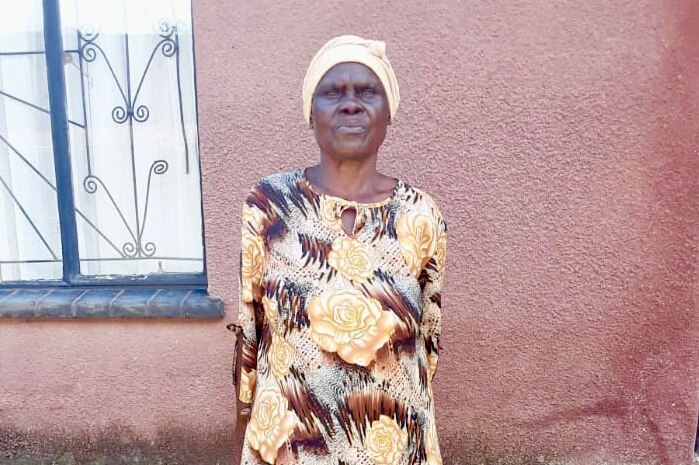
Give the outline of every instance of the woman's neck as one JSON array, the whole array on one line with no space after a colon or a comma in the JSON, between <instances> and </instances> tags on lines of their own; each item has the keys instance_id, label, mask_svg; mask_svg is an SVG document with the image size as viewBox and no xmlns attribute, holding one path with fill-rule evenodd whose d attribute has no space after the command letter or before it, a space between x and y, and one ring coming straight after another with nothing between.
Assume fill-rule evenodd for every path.
<instances>
[{"instance_id":1,"label":"woman's neck","mask_svg":"<svg viewBox=\"0 0 699 465\"><path fill-rule=\"evenodd\" d=\"M376 201L386 197L385 196L393 188L384 184L383 177L376 169L376 156L361 160L336 160L321 154L321 162L317 165L310 167L306 170L306 175L310 183L323 193L349 199L367 202Z\"/></svg>"}]
</instances>

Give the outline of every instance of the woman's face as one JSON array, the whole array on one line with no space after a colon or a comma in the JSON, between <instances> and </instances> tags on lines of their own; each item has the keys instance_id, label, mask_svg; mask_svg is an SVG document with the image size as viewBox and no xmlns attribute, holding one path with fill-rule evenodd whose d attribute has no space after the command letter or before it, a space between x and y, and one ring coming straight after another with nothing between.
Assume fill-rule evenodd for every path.
<instances>
[{"instance_id":1,"label":"woman's face","mask_svg":"<svg viewBox=\"0 0 699 465\"><path fill-rule=\"evenodd\" d=\"M312 122L316 140L322 151L333 158L350 159L362 159L377 153L385 138L389 119L389 108L386 94L379 78L365 65L357 63L341 63L331 68L320 81L315 91L312 108Z\"/></svg>"}]
</instances>

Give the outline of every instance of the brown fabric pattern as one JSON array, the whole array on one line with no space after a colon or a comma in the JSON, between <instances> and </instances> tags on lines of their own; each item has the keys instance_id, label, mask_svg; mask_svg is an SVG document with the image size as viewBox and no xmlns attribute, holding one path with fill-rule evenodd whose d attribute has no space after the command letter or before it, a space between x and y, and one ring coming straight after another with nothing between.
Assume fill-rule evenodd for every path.
<instances>
[{"instance_id":1,"label":"brown fabric pattern","mask_svg":"<svg viewBox=\"0 0 699 465\"><path fill-rule=\"evenodd\" d=\"M399 180L391 196L380 202L360 203L316 192L301 169L266 176L253 186L243 206L239 306L237 325L241 327L243 350L241 378L238 382L240 399L253 405L243 447L241 465L442 465L437 440L432 386L440 347L441 317L441 292L444 276L447 227L434 201L424 192ZM355 208L358 229L351 235L342 230L340 215L346 208Z\"/></svg>"}]
</instances>

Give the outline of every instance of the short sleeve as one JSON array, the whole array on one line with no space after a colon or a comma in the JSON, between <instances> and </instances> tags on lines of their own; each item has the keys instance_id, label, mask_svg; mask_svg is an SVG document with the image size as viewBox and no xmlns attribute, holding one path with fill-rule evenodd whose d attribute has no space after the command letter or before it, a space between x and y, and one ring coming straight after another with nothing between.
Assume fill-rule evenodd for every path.
<instances>
[{"instance_id":1,"label":"short sleeve","mask_svg":"<svg viewBox=\"0 0 699 465\"><path fill-rule=\"evenodd\" d=\"M258 339L261 327L260 317L263 313L261 300L262 292L262 279L266 256L266 245L264 239L265 213L248 197L243 206L241 221L241 239L239 285L239 303L238 324L242 330L242 353L239 400L246 403L253 403L257 372L257 355Z\"/></svg>"}]
</instances>

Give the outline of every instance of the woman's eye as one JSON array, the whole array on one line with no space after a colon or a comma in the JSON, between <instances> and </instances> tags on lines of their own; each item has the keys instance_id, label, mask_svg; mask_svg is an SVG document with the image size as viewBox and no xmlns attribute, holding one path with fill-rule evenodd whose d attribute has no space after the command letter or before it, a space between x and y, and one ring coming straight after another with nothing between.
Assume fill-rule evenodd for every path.
<instances>
[{"instance_id":1,"label":"woman's eye","mask_svg":"<svg viewBox=\"0 0 699 465\"><path fill-rule=\"evenodd\" d=\"M339 91L336 89L330 89L325 92L326 97L327 96L333 98L339 96Z\"/></svg>"},{"instance_id":2,"label":"woman's eye","mask_svg":"<svg viewBox=\"0 0 699 465\"><path fill-rule=\"evenodd\" d=\"M373 89L369 88L363 90L362 95L365 97L373 97L376 93L377 92Z\"/></svg>"}]
</instances>

